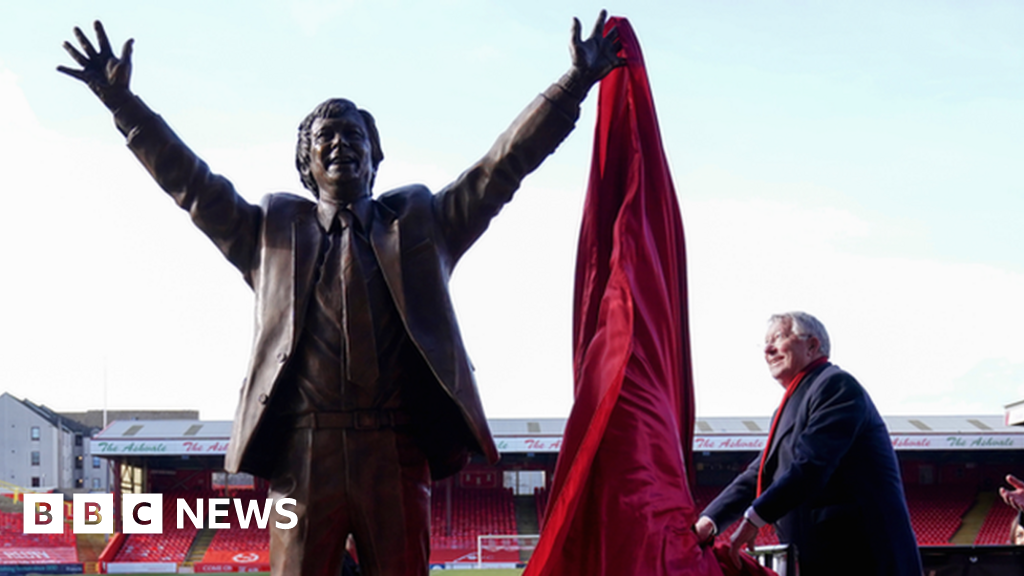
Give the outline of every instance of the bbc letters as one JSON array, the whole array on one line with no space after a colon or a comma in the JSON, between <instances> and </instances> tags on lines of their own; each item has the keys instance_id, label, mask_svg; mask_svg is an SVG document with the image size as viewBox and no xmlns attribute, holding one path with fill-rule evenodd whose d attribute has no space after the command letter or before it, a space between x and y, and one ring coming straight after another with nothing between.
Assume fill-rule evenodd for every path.
<instances>
[{"instance_id":1,"label":"bbc letters","mask_svg":"<svg viewBox=\"0 0 1024 576\"><path fill-rule=\"evenodd\" d=\"M237 498L176 498L174 525L181 530L187 521L197 528L207 527L213 529L226 529L232 527L229 518L233 512L241 529L257 528L266 530L272 510L287 521L275 521L278 529L292 529L297 523L297 516L291 508L297 503L293 498L254 500L246 502ZM114 494L74 494L71 515L73 532L77 534L112 534L115 530ZM122 532L126 534L156 534L163 533L164 519L163 494L123 494L121 510ZM64 516L65 504L62 494L24 494L24 534L60 534L64 532Z\"/></svg>"}]
</instances>

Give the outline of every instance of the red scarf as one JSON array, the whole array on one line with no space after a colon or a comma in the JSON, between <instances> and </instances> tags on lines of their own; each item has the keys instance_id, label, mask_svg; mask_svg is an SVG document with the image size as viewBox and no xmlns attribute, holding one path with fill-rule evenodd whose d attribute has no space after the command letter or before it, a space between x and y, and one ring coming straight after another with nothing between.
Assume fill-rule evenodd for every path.
<instances>
[{"instance_id":1,"label":"red scarf","mask_svg":"<svg viewBox=\"0 0 1024 576\"><path fill-rule=\"evenodd\" d=\"M800 383L808 373L828 362L828 357L821 357L811 362L792 379L787 386L779 407L774 415L767 441L761 460L758 475L756 496L759 497L763 491L763 481L764 471L769 452L780 417L784 410L789 399L798 387Z\"/></svg>"}]
</instances>

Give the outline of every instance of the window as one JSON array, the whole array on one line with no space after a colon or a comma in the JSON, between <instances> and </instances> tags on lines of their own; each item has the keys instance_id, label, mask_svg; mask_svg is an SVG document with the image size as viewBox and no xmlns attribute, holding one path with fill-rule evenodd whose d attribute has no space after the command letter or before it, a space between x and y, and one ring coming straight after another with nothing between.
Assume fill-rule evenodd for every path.
<instances>
[{"instance_id":1,"label":"window","mask_svg":"<svg viewBox=\"0 0 1024 576\"><path fill-rule=\"evenodd\" d=\"M83 445L83 436L80 434L76 434L74 444L79 447Z\"/></svg>"},{"instance_id":2,"label":"window","mask_svg":"<svg viewBox=\"0 0 1024 576\"><path fill-rule=\"evenodd\" d=\"M94 489L98 489L101 487L100 484L100 479L98 478L93 478L92 481L92 488Z\"/></svg>"},{"instance_id":3,"label":"window","mask_svg":"<svg viewBox=\"0 0 1024 576\"><path fill-rule=\"evenodd\" d=\"M80 478L78 479L76 479L76 487L78 488L82 488L84 485L84 480Z\"/></svg>"},{"instance_id":4,"label":"window","mask_svg":"<svg viewBox=\"0 0 1024 576\"><path fill-rule=\"evenodd\" d=\"M32 426L30 430L30 434L31 440L37 441L40 440L40 428L37 426Z\"/></svg>"},{"instance_id":5,"label":"window","mask_svg":"<svg viewBox=\"0 0 1024 576\"><path fill-rule=\"evenodd\" d=\"M83 468L83 456L80 455L75 458L75 463L74 465L75 469L80 470Z\"/></svg>"},{"instance_id":6,"label":"window","mask_svg":"<svg viewBox=\"0 0 1024 576\"><path fill-rule=\"evenodd\" d=\"M101 467L101 461L100 457L96 456L92 456L92 468L97 469Z\"/></svg>"},{"instance_id":7,"label":"window","mask_svg":"<svg viewBox=\"0 0 1024 576\"><path fill-rule=\"evenodd\" d=\"M31 451L31 466L39 466L41 458L39 451Z\"/></svg>"},{"instance_id":8,"label":"window","mask_svg":"<svg viewBox=\"0 0 1024 576\"><path fill-rule=\"evenodd\" d=\"M40 478L38 477L32 477L31 480L31 487L40 487Z\"/></svg>"}]
</instances>

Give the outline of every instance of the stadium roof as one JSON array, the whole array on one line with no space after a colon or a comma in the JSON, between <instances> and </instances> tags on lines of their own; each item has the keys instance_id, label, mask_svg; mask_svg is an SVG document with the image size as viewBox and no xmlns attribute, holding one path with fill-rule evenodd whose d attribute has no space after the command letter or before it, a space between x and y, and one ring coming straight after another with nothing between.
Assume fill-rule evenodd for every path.
<instances>
[{"instance_id":1,"label":"stadium roof","mask_svg":"<svg viewBox=\"0 0 1024 576\"><path fill-rule=\"evenodd\" d=\"M108 439L229 439L232 421L172 420L126 420L112 422L107 428L94 436L93 440ZM999 415L983 415L941 416L883 416L890 433L937 433L960 434L995 432L1022 433L1019 428L1006 424L1004 417ZM517 419L492 419L488 421L493 435L497 437L516 436L562 436L566 423L565 418L521 418ZM770 418L765 416L751 417L708 417L696 419L695 430L696 434L766 434L770 425Z\"/></svg>"},{"instance_id":2,"label":"stadium roof","mask_svg":"<svg viewBox=\"0 0 1024 576\"><path fill-rule=\"evenodd\" d=\"M92 454L102 456L130 456L222 455L226 452L232 423L228 421L172 420L147 421L115 421L91 439ZM1021 428L1007 425L1004 417L999 415L965 415L961 416L884 416L896 450L1017 450L1024 449L1024 432ZM696 419L694 449L707 452L738 451L761 451L766 443L770 419L766 417L708 417ZM557 418L536 419L490 419L490 426L499 450L506 453L556 453L560 450L566 419Z\"/></svg>"},{"instance_id":3,"label":"stadium roof","mask_svg":"<svg viewBox=\"0 0 1024 576\"><path fill-rule=\"evenodd\" d=\"M226 453L232 425L232 421L170 420L126 420L113 422L90 439L90 451L92 455L104 457L134 456L220 456Z\"/></svg>"},{"instance_id":4,"label":"stadium roof","mask_svg":"<svg viewBox=\"0 0 1024 576\"><path fill-rule=\"evenodd\" d=\"M230 436L232 421L172 420L119 420L110 423L107 427L93 437L94 440L105 439L128 439L137 440L158 438L163 439L220 439L227 440Z\"/></svg>"},{"instance_id":5,"label":"stadium roof","mask_svg":"<svg viewBox=\"0 0 1024 576\"><path fill-rule=\"evenodd\" d=\"M1024 400L1012 403L1005 406L1005 424L1012 426L1020 426L1024 425Z\"/></svg>"}]
</instances>

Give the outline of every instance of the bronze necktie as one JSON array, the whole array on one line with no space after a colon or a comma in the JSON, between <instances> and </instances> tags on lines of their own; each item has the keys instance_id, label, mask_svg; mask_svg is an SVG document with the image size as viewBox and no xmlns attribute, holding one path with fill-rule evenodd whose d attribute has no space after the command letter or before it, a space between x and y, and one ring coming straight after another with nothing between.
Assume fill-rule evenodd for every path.
<instances>
[{"instance_id":1,"label":"bronze necktie","mask_svg":"<svg viewBox=\"0 0 1024 576\"><path fill-rule=\"evenodd\" d=\"M342 227L341 240L341 279L343 303L342 312L344 331L346 375L347 380L358 386L369 387L374 385L378 377L378 361L376 351L375 333L366 283L359 257L353 214L345 208L338 212L338 217Z\"/></svg>"}]
</instances>

